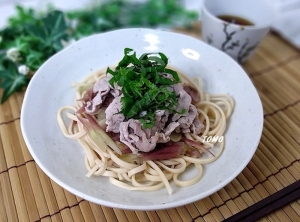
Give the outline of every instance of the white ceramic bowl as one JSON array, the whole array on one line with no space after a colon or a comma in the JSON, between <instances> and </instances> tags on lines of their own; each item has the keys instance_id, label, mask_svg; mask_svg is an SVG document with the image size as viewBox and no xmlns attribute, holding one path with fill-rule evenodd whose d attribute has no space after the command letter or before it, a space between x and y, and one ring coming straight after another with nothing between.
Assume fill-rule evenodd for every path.
<instances>
[{"instance_id":1,"label":"white ceramic bowl","mask_svg":"<svg viewBox=\"0 0 300 222\"><path fill-rule=\"evenodd\" d=\"M75 43L53 56L41 66L32 79L27 89L24 100L21 115L21 126L25 141L31 154L38 165L51 179L70 192L82 198L92 202L110 207L134 210L153 210L171 208L187 204L206 197L222 188L236 177L246 166L256 151L261 135L263 123L263 114L261 102L256 90L247 75L239 65L227 55L197 39L184 35L171 32L147 29L123 29L87 37ZM107 178L97 177L88 178L84 176L87 172L84 162L84 154L78 142L63 137L56 120L56 115L59 108L65 105L73 105L75 93L71 83L81 81L84 77L94 71L116 64L123 56L123 51L125 47L133 48L139 55L145 52L162 52L168 56L170 65L191 76L199 75L203 80L206 91L210 93L225 93L230 95L234 98L236 105L233 113L228 123L228 128L225 135L226 139L225 150L217 161L204 166L204 175L200 182L190 187L177 187L172 183L173 195L168 195L166 189L152 192L128 191L110 184Z\"/></svg>"}]
</instances>

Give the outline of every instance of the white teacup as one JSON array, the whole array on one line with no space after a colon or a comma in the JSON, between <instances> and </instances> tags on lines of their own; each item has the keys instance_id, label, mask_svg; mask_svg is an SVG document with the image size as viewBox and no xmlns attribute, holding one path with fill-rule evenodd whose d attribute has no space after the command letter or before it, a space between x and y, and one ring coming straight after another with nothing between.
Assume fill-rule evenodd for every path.
<instances>
[{"instance_id":1,"label":"white teacup","mask_svg":"<svg viewBox=\"0 0 300 222\"><path fill-rule=\"evenodd\" d=\"M202 39L209 44L223 51L233 57L237 62L242 63L248 59L252 55L259 44L269 31L273 20L274 12L272 6L265 1L261 0L204 0L202 10ZM221 19L220 16L224 16L226 17ZM240 19L246 20L246 24L245 21L240 21ZM229 21L224 20L229 18Z\"/></svg>"}]
</instances>

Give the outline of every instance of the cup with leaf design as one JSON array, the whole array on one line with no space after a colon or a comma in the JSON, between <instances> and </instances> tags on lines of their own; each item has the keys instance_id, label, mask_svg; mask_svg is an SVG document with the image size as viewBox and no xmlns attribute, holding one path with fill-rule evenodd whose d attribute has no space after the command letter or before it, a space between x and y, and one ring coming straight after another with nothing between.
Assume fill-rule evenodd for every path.
<instances>
[{"instance_id":1,"label":"cup with leaf design","mask_svg":"<svg viewBox=\"0 0 300 222\"><path fill-rule=\"evenodd\" d=\"M261 42L270 30L273 19L274 11L272 6L267 1L261 0L204 0L202 10L202 39L207 43L221 50L234 58L237 62L242 63L251 57Z\"/></svg>"}]
</instances>

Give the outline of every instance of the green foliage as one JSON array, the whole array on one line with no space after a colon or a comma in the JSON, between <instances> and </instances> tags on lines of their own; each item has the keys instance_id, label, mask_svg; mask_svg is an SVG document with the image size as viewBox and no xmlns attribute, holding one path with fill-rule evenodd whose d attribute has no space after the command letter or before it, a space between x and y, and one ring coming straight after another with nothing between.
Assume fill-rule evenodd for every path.
<instances>
[{"instance_id":1,"label":"green foliage","mask_svg":"<svg viewBox=\"0 0 300 222\"><path fill-rule=\"evenodd\" d=\"M103 3L103 4L96 6L92 6L88 14L86 10L79 10L67 13L68 18L69 18L77 23L77 27L73 35L75 38L92 34L96 32L101 32L124 27L152 27L163 26L167 27L180 26L187 26L197 19L197 13L193 11L186 11L178 2L178 0L149 0L144 3L129 2L124 0L111 0Z\"/></svg>"},{"instance_id":2,"label":"green foliage","mask_svg":"<svg viewBox=\"0 0 300 222\"><path fill-rule=\"evenodd\" d=\"M113 75L113 76L109 82L113 87L116 84L122 87L123 97L121 98L122 108L120 112L128 119L132 118L140 120L144 128L152 128L155 122L155 112L158 110L167 110L171 113L176 113L175 108L178 103L175 92L167 89L172 85L180 82L177 72L166 68L168 61L167 57L162 53L155 54L149 53L145 53L139 58L136 57L136 53L131 49L125 47L124 56L114 71L109 68L108 67L107 72Z\"/></svg>"},{"instance_id":3,"label":"green foliage","mask_svg":"<svg viewBox=\"0 0 300 222\"><path fill-rule=\"evenodd\" d=\"M31 8L25 8L20 6L16 6L16 14L10 18L6 27L0 31L0 86L3 90L1 104L15 91L19 90L28 84L30 77L18 73L18 66L23 65L29 68L32 75L46 60L57 52L64 48L64 45L73 40L77 40L88 35L125 27L151 27L166 26L170 27L177 26L184 26L190 24L197 19L197 13L193 12L187 11L178 4L176 0L149 0L144 3L136 3L123 0L104 1L101 5L94 5L80 10L61 12L49 6L49 10L43 13ZM12 59L7 55L10 49L15 49L18 55L16 59ZM8 76L11 71L12 77Z\"/></svg>"},{"instance_id":4,"label":"green foliage","mask_svg":"<svg viewBox=\"0 0 300 222\"><path fill-rule=\"evenodd\" d=\"M61 41L69 39L67 33L68 27L65 18L64 13L59 11L51 11L46 16L39 18L34 18L34 10L26 10L18 6L17 9L18 13L16 17L10 19L9 22L10 26L0 32L2 39L0 45L1 49L5 47L7 48L1 51L2 53L0 57L0 88L4 89L1 99L1 103L5 102L8 97L16 91L20 90L29 83L29 77L19 73L18 66L22 65L26 65L30 70L35 71L42 65L44 61L63 48ZM8 50L14 48L19 52L19 59L11 61L7 55ZM23 17L25 21L21 21Z\"/></svg>"},{"instance_id":5,"label":"green foliage","mask_svg":"<svg viewBox=\"0 0 300 222\"><path fill-rule=\"evenodd\" d=\"M0 102L3 103L8 97L14 93L14 92L19 91L23 88L22 87L27 85L29 81L28 77L19 73L13 62L7 61L0 70L1 81L0 82L0 88L3 88L4 90L2 97Z\"/></svg>"}]
</instances>

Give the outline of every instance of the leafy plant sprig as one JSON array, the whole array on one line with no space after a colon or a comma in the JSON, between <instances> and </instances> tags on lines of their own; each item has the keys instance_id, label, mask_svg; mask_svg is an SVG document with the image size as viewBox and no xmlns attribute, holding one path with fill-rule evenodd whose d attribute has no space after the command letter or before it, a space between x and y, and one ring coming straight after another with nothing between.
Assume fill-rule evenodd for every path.
<instances>
[{"instance_id":1,"label":"leafy plant sprig","mask_svg":"<svg viewBox=\"0 0 300 222\"><path fill-rule=\"evenodd\" d=\"M122 87L123 97L121 98L122 108L120 112L128 119L132 118L140 120L144 128L152 128L155 122L155 112L158 110L167 110L171 113L178 113L175 109L178 102L175 91L170 90L170 86L180 82L179 76L176 71L167 68L168 58L162 53L146 53L138 58L136 56L136 52L129 48L124 48L124 56L114 71L108 67L107 72L113 75L109 82L113 88L116 84ZM186 112L183 109L182 112Z\"/></svg>"},{"instance_id":2,"label":"leafy plant sprig","mask_svg":"<svg viewBox=\"0 0 300 222\"><path fill-rule=\"evenodd\" d=\"M63 12L54 10L50 12L45 16L40 18L29 19L29 14L33 15L31 10L25 11L23 8L19 7L19 16L21 15L26 18L22 27L18 22L17 18L11 20L11 26L1 31L0 35L2 39L0 46L3 52L0 58L0 66L2 70L0 68L0 86L3 90L1 99L1 103L7 100L14 92L19 91L24 87L27 86L34 72L51 56L63 48L63 41L68 41L69 37L67 34L68 27Z\"/></svg>"},{"instance_id":3,"label":"leafy plant sprig","mask_svg":"<svg viewBox=\"0 0 300 222\"><path fill-rule=\"evenodd\" d=\"M81 10L67 11L64 12L57 10L51 5L46 12L41 12L35 9L16 6L16 15L10 18L6 27L0 31L0 104L4 103L14 92L18 91L27 86L32 76L41 65L50 57L71 43L81 38L89 35L119 28L130 27L157 27L162 25L163 27L186 26L190 24L196 20L198 16L196 12L186 10L175 0L149 0L143 3L131 2L124 0L111 0L104 1L99 5L92 5Z\"/></svg>"}]
</instances>

